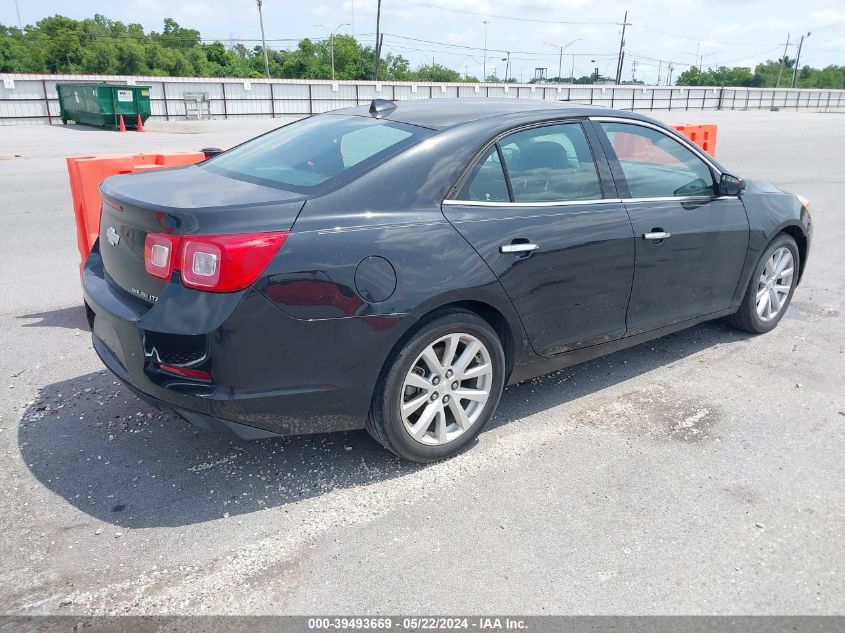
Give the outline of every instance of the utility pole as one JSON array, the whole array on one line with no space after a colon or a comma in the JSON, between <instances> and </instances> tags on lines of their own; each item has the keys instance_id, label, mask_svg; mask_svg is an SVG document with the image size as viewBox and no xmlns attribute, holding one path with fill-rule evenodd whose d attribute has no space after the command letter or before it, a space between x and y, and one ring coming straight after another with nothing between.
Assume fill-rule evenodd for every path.
<instances>
[{"instance_id":1,"label":"utility pole","mask_svg":"<svg viewBox=\"0 0 845 633\"><path fill-rule=\"evenodd\" d=\"M796 87L798 79L798 73L800 58L802 50L803 42L805 38L811 36L811 31L805 34L807 35L802 35L799 44L795 64L793 69L793 73L791 87L794 88Z\"/></svg>"},{"instance_id":2,"label":"utility pole","mask_svg":"<svg viewBox=\"0 0 845 633\"><path fill-rule=\"evenodd\" d=\"M635 72L636 73L637 66L638 62L635 58L632 62L631 66L632 78L632 83L636 82Z\"/></svg>"},{"instance_id":3,"label":"utility pole","mask_svg":"<svg viewBox=\"0 0 845 633\"><path fill-rule=\"evenodd\" d=\"M621 81L621 77L623 62L623 53L625 42L625 34L626 26L628 25L627 20L627 12L626 10L623 20L619 51L617 63L617 68L615 82L618 85Z\"/></svg>"},{"instance_id":4,"label":"utility pole","mask_svg":"<svg viewBox=\"0 0 845 633\"><path fill-rule=\"evenodd\" d=\"M505 74L504 78L504 82L507 83L509 75L510 65L510 53L511 52L507 51L507 57L505 58L501 58L501 61L506 61Z\"/></svg>"},{"instance_id":5,"label":"utility pole","mask_svg":"<svg viewBox=\"0 0 845 633\"><path fill-rule=\"evenodd\" d=\"M673 63L669 62L668 71L668 75L667 84L665 85L671 86L672 84L672 77L674 69Z\"/></svg>"},{"instance_id":6,"label":"utility pole","mask_svg":"<svg viewBox=\"0 0 845 633\"><path fill-rule=\"evenodd\" d=\"M489 24L489 20L483 20L484 30L484 50L483 69L483 73L482 82L486 82L487 78L486 68L487 52L487 25Z\"/></svg>"},{"instance_id":7,"label":"utility pole","mask_svg":"<svg viewBox=\"0 0 845 633\"><path fill-rule=\"evenodd\" d=\"M574 83L575 81L574 75L575 69L575 55L576 54L572 53L572 60L570 76L571 82Z\"/></svg>"},{"instance_id":8,"label":"utility pole","mask_svg":"<svg viewBox=\"0 0 845 633\"><path fill-rule=\"evenodd\" d=\"M256 0L259 14L261 32L263 56L264 60L265 74L268 79L270 78L269 63L264 30L262 8L263 0Z\"/></svg>"},{"instance_id":9,"label":"utility pole","mask_svg":"<svg viewBox=\"0 0 845 633\"><path fill-rule=\"evenodd\" d=\"M21 20L18 3L18 0L15 0L15 6L20 30L23 31L22 21Z\"/></svg>"},{"instance_id":10,"label":"utility pole","mask_svg":"<svg viewBox=\"0 0 845 633\"><path fill-rule=\"evenodd\" d=\"M374 60L374 80L378 80L382 38L380 34L380 22L381 0L378 0L377 7L376 37Z\"/></svg>"},{"instance_id":11,"label":"utility pole","mask_svg":"<svg viewBox=\"0 0 845 633\"><path fill-rule=\"evenodd\" d=\"M660 86L661 78L662 64L662 60L659 60L657 79L656 85Z\"/></svg>"},{"instance_id":12,"label":"utility pole","mask_svg":"<svg viewBox=\"0 0 845 633\"><path fill-rule=\"evenodd\" d=\"M781 61L779 72L776 84L776 88L779 88L786 58L789 45L790 37L790 33L788 33L785 46L783 55Z\"/></svg>"}]
</instances>

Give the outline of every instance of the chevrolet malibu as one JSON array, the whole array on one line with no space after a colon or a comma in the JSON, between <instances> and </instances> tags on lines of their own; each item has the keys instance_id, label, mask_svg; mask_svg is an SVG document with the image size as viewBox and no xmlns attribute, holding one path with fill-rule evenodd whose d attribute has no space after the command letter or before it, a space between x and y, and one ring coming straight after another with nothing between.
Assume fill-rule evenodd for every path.
<instances>
[{"instance_id":1,"label":"chevrolet malibu","mask_svg":"<svg viewBox=\"0 0 845 633\"><path fill-rule=\"evenodd\" d=\"M444 100L396 102L378 100L291 123L193 166L112 177L101 185L103 201L100 238L83 269L84 296L96 351L106 366L143 399L204 429L231 431L243 439L366 428L377 441L404 459L428 462L451 456L472 443L496 409L503 387L716 318L754 334L771 331L782 318L806 265L812 231L807 201L767 183L741 179L670 128L637 113L541 101Z\"/></svg>"}]
</instances>

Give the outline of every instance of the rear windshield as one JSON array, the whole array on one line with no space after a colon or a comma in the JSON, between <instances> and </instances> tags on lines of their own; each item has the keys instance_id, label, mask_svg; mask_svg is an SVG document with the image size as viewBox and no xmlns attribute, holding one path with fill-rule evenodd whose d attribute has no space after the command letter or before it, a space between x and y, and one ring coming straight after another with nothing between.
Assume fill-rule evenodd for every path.
<instances>
[{"instance_id":1,"label":"rear windshield","mask_svg":"<svg viewBox=\"0 0 845 633\"><path fill-rule=\"evenodd\" d=\"M432 130L402 123L357 116L326 115L303 119L261 136L203 163L206 168L235 178L303 192L313 189L342 174L352 175L356 172L360 172L431 135Z\"/></svg>"}]
</instances>

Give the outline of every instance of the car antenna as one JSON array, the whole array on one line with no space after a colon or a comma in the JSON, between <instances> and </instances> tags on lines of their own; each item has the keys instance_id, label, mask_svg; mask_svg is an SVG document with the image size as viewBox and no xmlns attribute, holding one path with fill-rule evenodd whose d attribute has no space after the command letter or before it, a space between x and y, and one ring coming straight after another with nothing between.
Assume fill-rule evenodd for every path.
<instances>
[{"instance_id":1,"label":"car antenna","mask_svg":"<svg viewBox=\"0 0 845 633\"><path fill-rule=\"evenodd\" d=\"M376 118L379 118L392 110L396 109L397 105L393 101L384 99L373 99L369 108L369 113Z\"/></svg>"}]
</instances>

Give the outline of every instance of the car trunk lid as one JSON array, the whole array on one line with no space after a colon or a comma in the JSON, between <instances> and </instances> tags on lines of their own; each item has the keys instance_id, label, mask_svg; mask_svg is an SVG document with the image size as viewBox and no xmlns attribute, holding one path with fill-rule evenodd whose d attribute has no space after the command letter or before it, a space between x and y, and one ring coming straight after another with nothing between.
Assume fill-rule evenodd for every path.
<instances>
[{"instance_id":1,"label":"car trunk lid","mask_svg":"<svg viewBox=\"0 0 845 633\"><path fill-rule=\"evenodd\" d=\"M189 234L200 235L268 232L290 230L306 199L302 194L228 178L197 166L180 168L116 176L108 179L101 185L103 201L100 230L100 251L106 272L112 283L151 305L158 299L169 281L147 274L144 258L144 246L148 233Z\"/></svg>"}]
</instances>

